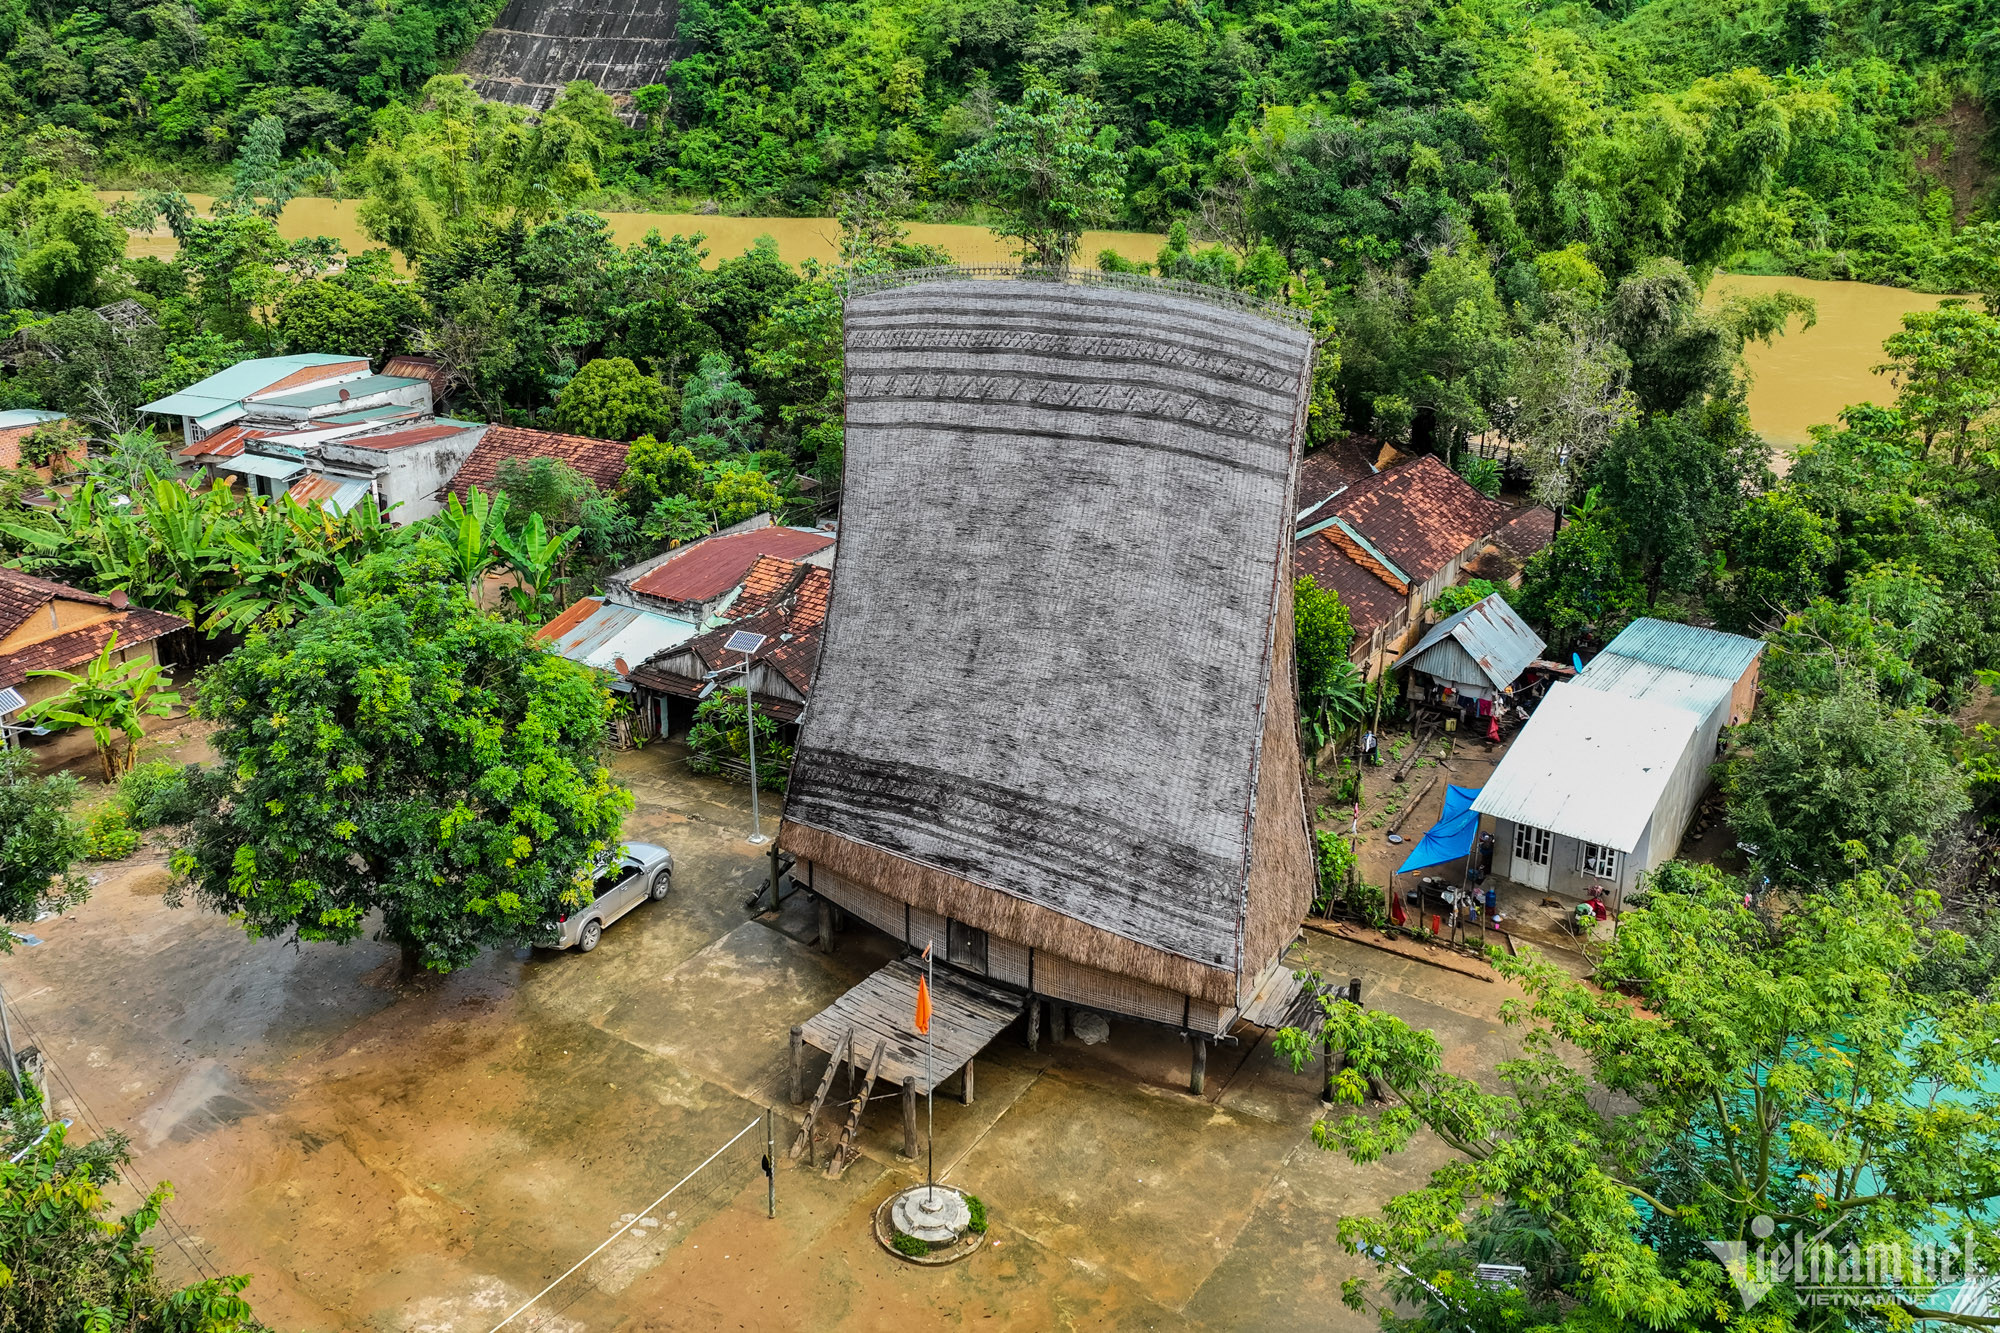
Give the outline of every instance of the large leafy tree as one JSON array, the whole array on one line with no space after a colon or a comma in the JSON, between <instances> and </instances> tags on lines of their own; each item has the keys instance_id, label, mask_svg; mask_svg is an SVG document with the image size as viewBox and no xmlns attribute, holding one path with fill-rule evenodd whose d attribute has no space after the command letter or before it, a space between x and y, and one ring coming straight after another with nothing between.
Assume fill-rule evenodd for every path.
<instances>
[{"instance_id":1,"label":"large leafy tree","mask_svg":"<svg viewBox=\"0 0 2000 1333\"><path fill-rule=\"evenodd\" d=\"M1876 369L1890 373L1898 386L1898 408L1918 430L1925 455L1939 443L1949 443L1953 467L1962 466L1972 433L2000 406L2000 319L1954 299L1933 310L1909 312L1902 317L1903 328L1883 343L1887 361Z\"/></svg>"},{"instance_id":2,"label":"large leafy tree","mask_svg":"<svg viewBox=\"0 0 2000 1333\"><path fill-rule=\"evenodd\" d=\"M1848 1311L1805 1304L1800 1282L1780 1280L1745 1303L1709 1246L1824 1246L1865 1275L1872 1263L1879 1314L1981 1326L1939 1308L1938 1283L1918 1262L1924 1248L1969 1246L1989 1269L2000 1254L2000 1229L1986 1204L2000 1193L1999 1005L1912 984L1925 956L1962 944L1935 924L1936 900L1872 871L1805 896L1745 907L1744 887L1711 868L1672 862L1655 873L1647 899L1623 917L1591 987L1534 953L1494 961L1528 996L1503 1004L1501 1018L1520 1030L1521 1056L1497 1066L1492 1083L1448 1072L1441 1038L1341 1000L1324 1001L1330 1045L1345 1056L1333 1092L1347 1108L1314 1126L1315 1142L1366 1166L1405 1149L1426 1130L1451 1153L1421 1189L1393 1198L1380 1216L1342 1219L1341 1241L1375 1260L1406 1314L1383 1310L1387 1327L1447 1330L1816 1330L1854 1327ZM1520 1284L1479 1282L1479 1262L1518 1263L1528 1271ZM1278 1043L1303 1068L1319 1045L1294 1029ZM1360 1111L1372 1083L1390 1103L1378 1114ZM1368 1284L1356 1278L1345 1290L1351 1305L1367 1302ZM1873 1246L1894 1247L1895 1260L1865 1259Z\"/></svg>"},{"instance_id":3,"label":"large leafy tree","mask_svg":"<svg viewBox=\"0 0 2000 1333\"><path fill-rule=\"evenodd\" d=\"M1098 103L1040 85L1028 89L1019 103L999 108L990 134L958 154L945 168L971 196L1000 210L1005 221L996 230L1018 243L1025 265L1062 270L1074 262L1084 230L1110 220L1121 202L1125 168Z\"/></svg>"},{"instance_id":4,"label":"large leafy tree","mask_svg":"<svg viewBox=\"0 0 2000 1333\"><path fill-rule=\"evenodd\" d=\"M670 396L666 386L644 373L627 357L597 359L585 365L563 390L557 405L557 423L566 430L603 439L626 440L662 429L669 419Z\"/></svg>"},{"instance_id":5,"label":"large leafy tree","mask_svg":"<svg viewBox=\"0 0 2000 1333\"><path fill-rule=\"evenodd\" d=\"M173 866L201 904L234 915L254 937L347 942L364 933L370 913L380 913L381 936L400 947L406 970L450 971L472 961L482 947L524 940L546 916L580 900L594 862L612 849L630 800L598 758L610 703L598 676L537 646L531 627L493 619L472 605L445 549L430 541L371 559L354 577L347 604L321 609L292 626L255 635L204 679L199 711L218 725L213 742L223 762L206 778L205 807L186 829Z\"/></svg>"},{"instance_id":6,"label":"large leafy tree","mask_svg":"<svg viewBox=\"0 0 2000 1333\"><path fill-rule=\"evenodd\" d=\"M1757 848L1756 860L1775 881L1797 884L1827 884L1843 875L1850 844L1885 858L1907 838L1926 839L1966 810L1968 799L1938 718L1919 709L1893 706L1881 698L1879 678L1873 671L1845 670L1832 690L1782 697L1747 728L1747 751L1732 760L1726 778L1729 823L1741 839Z\"/></svg>"}]
</instances>

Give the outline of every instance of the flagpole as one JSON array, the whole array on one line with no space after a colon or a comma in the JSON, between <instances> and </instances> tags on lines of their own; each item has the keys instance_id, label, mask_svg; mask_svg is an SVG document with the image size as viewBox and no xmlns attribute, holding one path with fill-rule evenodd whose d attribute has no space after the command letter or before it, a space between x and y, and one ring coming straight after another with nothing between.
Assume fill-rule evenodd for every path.
<instances>
[{"instance_id":1,"label":"flagpole","mask_svg":"<svg viewBox=\"0 0 2000 1333\"><path fill-rule=\"evenodd\" d=\"M934 1202L935 1186L934 1105L934 1081L933 1062L935 1021L926 1023L926 1039L927 1125L926 1129L927 1149L928 1202ZM934 973L933 942L925 951L927 989L934 993Z\"/></svg>"}]
</instances>

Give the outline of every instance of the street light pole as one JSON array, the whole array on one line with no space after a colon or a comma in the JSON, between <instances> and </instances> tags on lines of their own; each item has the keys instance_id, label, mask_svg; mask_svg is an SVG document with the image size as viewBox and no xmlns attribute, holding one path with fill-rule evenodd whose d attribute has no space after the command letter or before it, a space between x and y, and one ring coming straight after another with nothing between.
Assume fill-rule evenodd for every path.
<instances>
[{"instance_id":1,"label":"street light pole","mask_svg":"<svg viewBox=\"0 0 2000 1333\"><path fill-rule=\"evenodd\" d=\"M746 699L746 732L750 771L750 784L752 789L753 833L749 840L754 845L760 845L766 841L761 831L761 820L759 800L760 781L756 766L754 707L751 680L751 652L745 652L743 670Z\"/></svg>"}]
</instances>

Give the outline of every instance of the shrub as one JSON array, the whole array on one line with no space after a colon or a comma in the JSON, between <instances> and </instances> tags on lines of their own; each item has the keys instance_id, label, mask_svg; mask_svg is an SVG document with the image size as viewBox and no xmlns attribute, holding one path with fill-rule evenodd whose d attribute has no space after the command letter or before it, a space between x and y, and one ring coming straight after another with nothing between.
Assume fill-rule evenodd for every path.
<instances>
[{"instance_id":1,"label":"shrub","mask_svg":"<svg viewBox=\"0 0 2000 1333\"><path fill-rule=\"evenodd\" d=\"M139 766L124 775L119 784L118 801L131 827L142 830L187 822L196 812L192 781L198 770L195 765L179 766L156 760Z\"/></svg>"},{"instance_id":2,"label":"shrub","mask_svg":"<svg viewBox=\"0 0 2000 1333\"><path fill-rule=\"evenodd\" d=\"M85 826L85 854L89 859L103 861L121 860L131 855L139 843L139 835L129 828L124 811L114 806L102 810L90 817Z\"/></svg>"},{"instance_id":3,"label":"shrub","mask_svg":"<svg viewBox=\"0 0 2000 1333\"><path fill-rule=\"evenodd\" d=\"M974 1234L984 1234L988 1228L987 1210L982 1200L973 1195L965 1195L970 1215L967 1229Z\"/></svg>"},{"instance_id":4,"label":"shrub","mask_svg":"<svg viewBox=\"0 0 2000 1333\"><path fill-rule=\"evenodd\" d=\"M929 1243L918 1237L897 1231L891 1244L898 1252L911 1257L927 1257L933 1250Z\"/></svg>"},{"instance_id":5,"label":"shrub","mask_svg":"<svg viewBox=\"0 0 2000 1333\"><path fill-rule=\"evenodd\" d=\"M1503 467L1498 460L1467 454L1460 459L1456 470L1467 483L1487 498L1497 497L1502 487Z\"/></svg>"},{"instance_id":6,"label":"shrub","mask_svg":"<svg viewBox=\"0 0 2000 1333\"><path fill-rule=\"evenodd\" d=\"M1475 578L1463 583L1446 588L1429 604L1429 609L1441 619L1457 613L1500 591L1497 585L1488 580Z\"/></svg>"}]
</instances>

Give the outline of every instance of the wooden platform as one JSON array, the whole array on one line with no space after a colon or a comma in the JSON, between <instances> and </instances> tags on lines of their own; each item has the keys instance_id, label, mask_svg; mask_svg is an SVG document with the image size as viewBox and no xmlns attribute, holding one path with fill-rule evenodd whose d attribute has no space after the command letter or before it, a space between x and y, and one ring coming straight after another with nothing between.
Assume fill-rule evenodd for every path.
<instances>
[{"instance_id":1,"label":"wooden platform","mask_svg":"<svg viewBox=\"0 0 2000 1333\"><path fill-rule=\"evenodd\" d=\"M930 1079L926 1080L926 1038L913 1031L913 1016L922 963L906 957L885 965L803 1025L803 1040L830 1056L837 1055L851 1031L856 1058L865 1060L879 1039L887 1043L880 1075L892 1088L913 1077L920 1096L965 1066L1025 1009L1026 997L942 965L934 972L932 994L934 1052Z\"/></svg>"}]
</instances>

